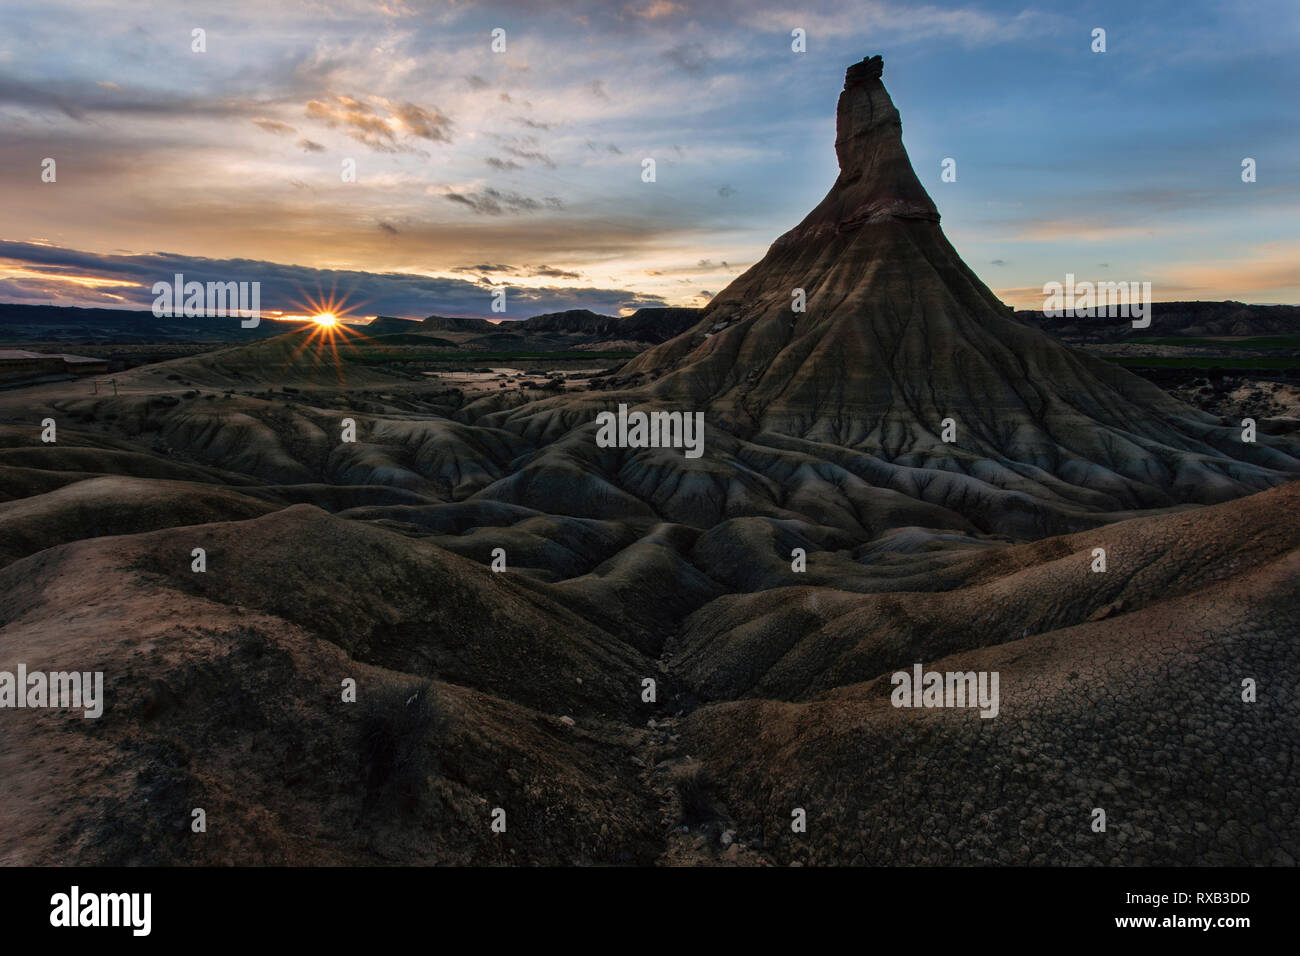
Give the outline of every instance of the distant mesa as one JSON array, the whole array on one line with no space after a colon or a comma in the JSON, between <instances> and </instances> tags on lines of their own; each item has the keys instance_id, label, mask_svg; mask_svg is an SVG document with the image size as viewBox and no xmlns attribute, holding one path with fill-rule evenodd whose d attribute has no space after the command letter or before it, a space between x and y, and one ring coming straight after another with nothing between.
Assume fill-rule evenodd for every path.
<instances>
[{"instance_id":1,"label":"distant mesa","mask_svg":"<svg viewBox=\"0 0 1300 956\"><path fill-rule=\"evenodd\" d=\"M492 332L497 328L495 324L484 319L478 318L456 317L447 317L435 315L430 315L419 324L423 330L434 331Z\"/></svg>"},{"instance_id":2,"label":"distant mesa","mask_svg":"<svg viewBox=\"0 0 1300 956\"><path fill-rule=\"evenodd\" d=\"M575 309L535 316L525 320L519 324L522 330L532 332L567 332L593 334L607 331L620 321L615 317L596 313L585 309Z\"/></svg>"},{"instance_id":3,"label":"distant mesa","mask_svg":"<svg viewBox=\"0 0 1300 956\"><path fill-rule=\"evenodd\" d=\"M378 316L362 327L367 335L374 336L417 332L421 330L423 324L418 320L412 320L387 316Z\"/></svg>"},{"instance_id":4,"label":"distant mesa","mask_svg":"<svg viewBox=\"0 0 1300 956\"><path fill-rule=\"evenodd\" d=\"M78 375L106 373L108 369L107 359L66 354L49 354L17 349L0 349L0 381L10 382L39 376L73 374Z\"/></svg>"},{"instance_id":5,"label":"distant mesa","mask_svg":"<svg viewBox=\"0 0 1300 956\"><path fill-rule=\"evenodd\" d=\"M667 341L694 325L699 315L698 309L675 307L646 307L624 317L601 314L585 309L575 309L537 315L523 320L507 319L498 323L479 318L432 315L422 320L411 320L379 315L363 329L371 337L418 334L430 332L469 333L491 337L496 343L506 343L529 339L531 344L546 338L577 339L589 344L604 340L637 343L641 346ZM393 344L417 344L419 339L408 341L389 340ZM467 340L464 344L473 344L476 340Z\"/></svg>"},{"instance_id":6,"label":"distant mesa","mask_svg":"<svg viewBox=\"0 0 1300 956\"><path fill-rule=\"evenodd\" d=\"M699 310L692 308L648 307L639 309L627 317L608 316L585 310L571 310L535 316L520 323L525 332L563 333L657 343L669 339L691 327L699 317Z\"/></svg>"}]
</instances>

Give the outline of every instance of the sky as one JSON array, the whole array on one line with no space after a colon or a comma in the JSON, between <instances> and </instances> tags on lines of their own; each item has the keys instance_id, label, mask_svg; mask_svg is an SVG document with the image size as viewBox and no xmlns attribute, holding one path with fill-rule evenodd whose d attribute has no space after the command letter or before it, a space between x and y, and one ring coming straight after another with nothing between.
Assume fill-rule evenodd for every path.
<instances>
[{"instance_id":1,"label":"sky","mask_svg":"<svg viewBox=\"0 0 1300 956\"><path fill-rule=\"evenodd\" d=\"M1044 282L1077 279L1152 282L1152 299L1300 303L1300 4L1293 0L1028 3L664 0L595 3L231 0L174 4L128 0L6 0L0 8L0 301L148 309L154 281L261 281L263 313L309 314L331 299L351 318L439 314L515 318L573 307L620 315L645 305L703 306L817 204L835 180L835 106L847 65L882 54L885 84L902 116L904 143L957 251L996 294L1020 308L1042 307ZM493 291L506 288L505 314L492 312ZM1254 159L1255 182L1242 182L1243 159ZM793 51L793 29L805 31L806 51ZM1093 51L1095 29L1105 29L1106 52ZM955 160L955 181L942 180L943 160ZM644 160L655 160L655 181L643 181Z\"/></svg>"}]
</instances>

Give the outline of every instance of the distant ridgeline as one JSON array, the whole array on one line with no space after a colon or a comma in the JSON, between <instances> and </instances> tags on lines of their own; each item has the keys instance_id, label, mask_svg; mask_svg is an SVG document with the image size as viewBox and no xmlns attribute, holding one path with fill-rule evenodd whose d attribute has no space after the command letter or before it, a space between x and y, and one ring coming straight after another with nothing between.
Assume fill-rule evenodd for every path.
<instances>
[{"instance_id":1,"label":"distant ridgeline","mask_svg":"<svg viewBox=\"0 0 1300 956\"><path fill-rule=\"evenodd\" d=\"M1300 305L1252 305L1234 301L1212 302L1151 302L1151 322L1144 328L1135 329L1127 317L1098 315L1094 318L1083 319L1067 315L1055 318L1046 316L1042 310L1017 310L1016 316L1031 325L1068 340L1083 340L1095 342L1118 342L1140 337L1256 336L1300 333Z\"/></svg>"},{"instance_id":2,"label":"distant ridgeline","mask_svg":"<svg viewBox=\"0 0 1300 956\"><path fill-rule=\"evenodd\" d=\"M45 341L71 341L112 343L211 342L218 343L262 340L302 327L302 321L278 321L265 316L256 328L241 328L239 316L221 317L156 317L152 311L84 308L0 303L0 344Z\"/></svg>"},{"instance_id":3,"label":"distant ridgeline","mask_svg":"<svg viewBox=\"0 0 1300 956\"><path fill-rule=\"evenodd\" d=\"M372 336L432 332L461 332L513 337L546 336L574 336L593 341L618 340L656 344L666 341L687 330L698 321L699 310L694 308L652 307L639 309L627 317L610 316L582 309L548 313L521 320L505 320L495 323L479 318L432 315L421 321L379 316L364 329Z\"/></svg>"},{"instance_id":4,"label":"distant ridgeline","mask_svg":"<svg viewBox=\"0 0 1300 956\"><path fill-rule=\"evenodd\" d=\"M44 341L72 341L114 343L211 342L218 343L262 340L301 328L302 320L279 320L264 315L258 327L243 328L238 317L156 317L152 311L85 308L0 303L0 345ZM592 341L613 340L657 344L671 338L691 327L699 317L697 308L645 307L624 318L581 310L550 313L523 320L506 320L497 324L481 318L431 315L421 321L380 315L368 325L356 327L372 337L448 332L508 337L522 341L535 335ZM420 340L409 343L394 341L389 344L417 344Z\"/></svg>"}]
</instances>

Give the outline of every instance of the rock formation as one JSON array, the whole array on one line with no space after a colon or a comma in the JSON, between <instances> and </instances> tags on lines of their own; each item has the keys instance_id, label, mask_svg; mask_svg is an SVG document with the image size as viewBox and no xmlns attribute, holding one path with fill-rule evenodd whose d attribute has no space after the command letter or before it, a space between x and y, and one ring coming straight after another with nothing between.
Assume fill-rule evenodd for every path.
<instances>
[{"instance_id":1,"label":"rock formation","mask_svg":"<svg viewBox=\"0 0 1300 956\"><path fill-rule=\"evenodd\" d=\"M1219 501L1275 485L1300 472L1294 447L1242 443L1238 424L1220 421L1176 401L1134 374L1064 347L1015 317L964 263L942 233L936 208L917 179L903 147L899 115L881 82L882 60L876 56L850 67L838 105L836 150L841 172L827 196L801 223L774 242L767 255L713 299L691 331L634 358L622 373L658 402L710 411L711 422L757 442L771 441L770 436L846 448L875 458L878 482L898 487L898 467L966 474L993 488L1023 491L1039 500L1109 510ZM944 419L955 424L955 442L941 440ZM799 289L806 300L806 312L793 310Z\"/></svg>"}]
</instances>

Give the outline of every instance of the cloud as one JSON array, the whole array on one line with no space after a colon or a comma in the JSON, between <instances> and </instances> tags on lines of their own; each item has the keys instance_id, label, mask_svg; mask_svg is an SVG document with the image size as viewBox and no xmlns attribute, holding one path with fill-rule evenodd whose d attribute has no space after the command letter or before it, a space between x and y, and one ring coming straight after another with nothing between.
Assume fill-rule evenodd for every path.
<instances>
[{"instance_id":1,"label":"cloud","mask_svg":"<svg viewBox=\"0 0 1300 956\"><path fill-rule=\"evenodd\" d=\"M992 233L991 237L1003 241L1062 242L1111 242L1122 240L1151 237L1176 231L1180 228L1170 224L1159 226L1147 223L1134 223L1112 222L1099 217L1090 221L1081 217L1073 219L1027 219L1016 222L1003 222L1005 231Z\"/></svg>"},{"instance_id":2,"label":"cloud","mask_svg":"<svg viewBox=\"0 0 1300 956\"><path fill-rule=\"evenodd\" d=\"M483 275L485 281L494 281L488 277L499 275L510 275L531 278L552 278L578 280L582 279L582 275L577 272L544 265L533 266L527 265L517 267L503 264L479 264L477 265L456 267L450 271L458 273Z\"/></svg>"},{"instance_id":3,"label":"cloud","mask_svg":"<svg viewBox=\"0 0 1300 956\"><path fill-rule=\"evenodd\" d=\"M514 272L514 267L502 264L478 264L480 265L462 266L456 267L449 271L457 273L467 273L471 274L501 272Z\"/></svg>"},{"instance_id":4,"label":"cloud","mask_svg":"<svg viewBox=\"0 0 1300 956\"><path fill-rule=\"evenodd\" d=\"M729 185L724 185L717 190L718 195L723 198L729 198L734 197L737 193L736 189Z\"/></svg>"},{"instance_id":5,"label":"cloud","mask_svg":"<svg viewBox=\"0 0 1300 956\"><path fill-rule=\"evenodd\" d=\"M307 152L322 152L326 151L326 147L319 143L311 140L304 137L298 140L295 144Z\"/></svg>"},{"instance_id":6,"label":"cloud","mask_svg":"<svg viewBox=\"0 0 1300 956\"><path fill-rule=\"evenodd\" d=\"M664 53L664 57L686 73L694 76L701 74L712 61L702 44L691 42L673 47Z\"/></svg>"},{"instance_id":7,"label":"cloud","mask_svg":"<svg viewBox=\"0 0 1300 956\"><path fill-rule=\"evenodd\" d=\"M653 277L668 277L679 276L688 278L679 278L674 281L681 283L692 284L717 276L719 272L734 273L740 271L726 260L716 262L709 258L701 258L692 264L680 265L669 265L653 270L645 270L645 275Z\"/></svg>"},{"instance_id":8,"label":"cloud","mask_svg":"<svg viewBox=\"0 0 1300 956\"><path fill-rule=\"evenodd\" d=\"M325 100L310 100L305 107L306 115L332 128L340 128L349 136L374 150L384 152L410 151L412 146L398 142L399 135L446 143L450 142L451 119L434 110L427 110L409 102L395 104L376 96L377 105L388 115L384 115L375 106L347 95L337 95Z\"/></svg>"},{"instance_id":9,"label":"cloud","mask_svg":"<svg viewBox=\"0 0 1300 956\"><path fill-rule=\"evenodd\" d=\"M559 199L554 197L544 197L539 200L514 192L498 190L490 187L471 193L466 193L450 190L442 194L447 200L465 205L477 213L487 215L501 215L507 213L521 213L538 211L546 208L559 209L563 205Z\"/></svg>"},{"instance_id":10,"label":"cloud","mask_svg":"<svg viewBox=\"0 0 1300 956\"><path fill-rule=\"evenodd\" d=\"M1181 215L1206 214L1222 209L1235 213L1241 209L1241 190L1232 188L1188 188L1154 187L1144 185L1139 187L1098 189L1082 193L1058 194L1034 206L1038 215L1015 218L989 218L979 220L986 236L1003 241L1074 241L1097 242L1150 237L1185 232L1187 225L1174 217ZM1271 211L1295 208L1300 185L1284 184L1259 191L1256 201L1267 205Z\"/></svg>"},{"instance_id":11,"label":"cloud","mask_svg":"<svg viewBox=\"0 0 1300 956\"><path fill-rule=\"evenodd\" d=\"M581 274L575 272L543 265L542 266L532 267L531 271L527 271L526 275L533 277L560 278L578 280L582 278Z\"/></svg>"},{"instance_id":12,"label":"cloud","mask_svg":"<svg viewBox=\"0 0 1300 956\"><path fill-rule=\"evenodd\" d=\"M511 146L503 146L502 149L509 154L518 158L533 161L552 169L556 168L556 163L548 156L539 150L533 150Z\"/></svg>"},{"instance_id":13,"label":"cloud","mask_svg":"<svg viewBox=\"0 0 1300 956\"><path fill-rule=\"evenodd\" d=\"M814 10L802 10L794 19L788 7L740 2L730 4L737 19L758 30L788 35L792 26L802 26L812 35L829 38L853 35L874 37L877 47L885 40L895 43L940 39L957 41L968 47L1005 43L1064 30L1065 18L1028 9L1012 14L993 13L971 6L946 6L935 4L890 3L883 0L829 0Z\"/></svg>"},{"instance_id":14,"label":"cloud","mask_svg":"<svg viewBox=\"0 0 1300 956\"><path fill-rule=\"evenodd\" d=\"M393 114L399 124L411 135L431 141L450 142L449 131L451 124L450 120L436 111L427 110L410 103L403 103L393 108Z\"/></svg>"},{"instance_id":15,"label":"cloud","mask_svg":"<svg viewBox=\"0 0 1300 956\"><path fill-rule=\"evenodd\" d=\"M163 117L228 116L257 111L255 104L237 99L211 98L194 95L125 90L121 86L69 79L44 79L38 82L29 82L6 73L0 73L0 105L12 105L39 112L56 111L76 121L84 121L96 113Z\"/></svg>"},{"instance_id":16,"label":"cloud","mask_svg":"<svg viewBox=\"0 0 1300 956\"><path fill-rule=\"evenodd\" d=\"M685 8L681 5L670 0L653 0L644 7L633 11L633 15L642 19L654 21L665 18L675 14L685 12Z\"/></svg>"},{"instance_id":17,"label":"cloud","mask_svg":"<svg viewBox=\"0 0 1300 956\"><path fill-rule=\"evenodd\" d=\"M1300 242L1280 240L1241 248L1236 256L1219 255L1200 261L1189 261L1156 265L1121 276L1121 281L1150 281L1155 301L1204 300L1232 300L1264 303L1294 301L1300 298ZM1041 308L1045 296L1040 285L994 290L1005 301L1026 308ZM1099 281L1094 276L1078 275L1076 281ZM1064 276L1052 276L1053 281L1060 281Z\"/></svg>"},{"instance_id":18,"label":"cloud","mask_svg":"<svg viewBox=\"0 0 1300 956\"><path fill-rule=\"evenodd\" d=\"M484 162L491 167L500 171L511 171L523 169L522 165L511 160L502 159L497 157L487 157Z\"/></svg>"},{"instance_id":19,"label":"cloud","mask_svg":"<svg viewBox=\"0 0 1300 956\"><path fill-rule=\"evenodd\" d=\"M1300 297L1300 241L1280 240L1241 249L1235 257L1223 250L1213 258L1156 267L1152 271L1153 292L1158 299L1161 289L1195 292L1198 298L1208 296L1246 300L1253 297L1258 301L1261 293L1270 293L1273 301L1294 301Z\"/></svg>"},{"instance_id":20,"label":"cloud","mask_svg":"<svg viewBox=\"0 0 1300 956\"><path fill-rule=\"evenodd\" d=\"M492 312L490 287L464 279L404 273L377 273L349 270L327 270L248 259L214 259L159 253L136 255L102 255L41 243L0 240L0 297L37 304L48 303L52 297L64 304L149 309L155 299L151 290L154 282L172 282L178 272L189 282L259 281L262 311L300 314L309 307L309 299L331 292L342 297L352 315L421 316L446 313L501 318ZM520 318L535 314L581 308L616 315L620 310L667 304L661 297L615 289L512 285L507 317ZM535 276L574 278L578 275L544 266L520 267ZM102 288L74 282L103 281Z\"/></svg>"},{"instance_id":21,"label":"cloud","mask_svg":"<svg viewBox=\"0 0 1300 956\"><path fill-rule=\"evenodd\" d=\"M295 128L282 122L263 118L259 118L251 121L257 126L267 132L279 135L285 135L292 134L297 132Z\"/></svg>"},{"instance_id":22,"label":"cloud","mask_svg":"<svg viewBox=\"0 0 1300 956\"><path fill-rule=\"evenodd\" d=\"M493 136L501 145L502 151L517 159L521 159L540 164L552 169L556 168L557 164L550 157L539 148L539 140L533 136L509 137L498 135Z\"/></svg>"}]
</instances>

